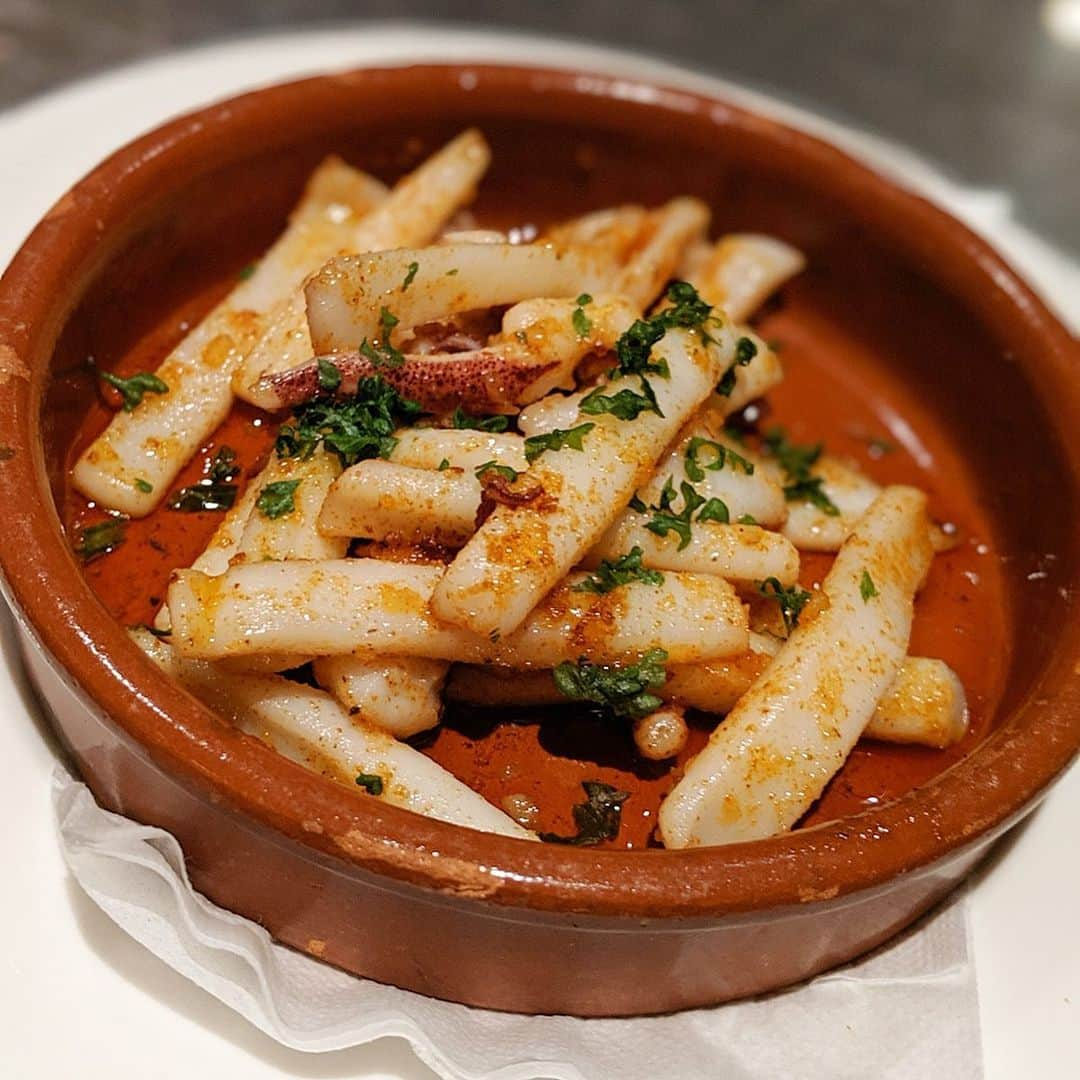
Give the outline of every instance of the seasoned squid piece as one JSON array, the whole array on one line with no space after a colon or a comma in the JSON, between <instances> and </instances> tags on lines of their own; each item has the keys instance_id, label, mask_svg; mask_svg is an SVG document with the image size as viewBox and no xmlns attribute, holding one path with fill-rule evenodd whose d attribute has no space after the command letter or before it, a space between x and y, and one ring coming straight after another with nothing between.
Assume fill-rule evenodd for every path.
<instances>
[{"instance_id":1,"label":"seasoned squid piece","mask_svg":"<svg viewBox=\"0 0 1080 1080\"><path fill-rule=\"evenodd\" d=\"M795 628L765 673L739 701L660 807L660 829L666 846L679 848L728 843L765 837L790 828L818 797L865 729L877 705L898 674L910 634L914 597L928 570L932 556L925 495L915 489L897 486L885 489L857 525L822 583L817 614Z\"/></svg>"},{"instance_id":2,"label":"seasoned squid piece","mask_svg":"<svg viewBox=\"0 0 1080 1080\"><path fill-rule=\"evenodd\" d=\"M396 432L396 444L388 459L393 463L413 468L435 470L448 467L470 472L491 461L521 471L526 468L523 439L517 434L440 428L405 428Z\"/></svg>"},{"instance_id":3,"label":"seasoned squid piece","mask_svg":"<svg viewBox=\"0 0 1080 1080\"><path fill-rule=\"evenodd\" d=\"M329 259L343 254L409 247L430 243L446 221L474 197L476 186L490 163L490 151L480 132L470 129L456 137L398 182L378 210L345 235L314 264L305 265L297 285ZM303 291L295 287L275 307L271 320L232 381L237 395L257 405L253 392L260 377L268 372L286 370L310 358L313 351Z\"/></svg>"},{"instance_id":4,"label":"seasoned squid piece","mask_svg":"<svg viewBox=\"0 0 1080 1080\"><path fill-rule=\"evenodd\" d=\"M441 567L383 562L372 558L315 562L263 562L232 567L223 577L211 578L190 570L176 572L168 591L174 645L182 657L216 659L257 654L396 656L497 663L518 668L549 667L584 656L600 662L636 657L654 648L664 648L674 664L744 652L749 641L746 611L729 582L706 575L665 574L661 586L637 581L604 595L574 589L588 575L574 574L551 593L518 631L497 640L440 622L429 610L429 600L443 572Z\"/></svg>"},{"instance_id":5,"label":"seasoned squid piece","mask_svg":"<svg viewBox=\"0 0 1080 1080\"><path fill-rule=\"evenodd\" d=\"M318 527L323 535L333 537L354 537L412 543L426 539L448 546L460 546L474 533L481 499L481 484L472 473L453 468L438 470L413 468L388 461L374 459L361 462L347 470L330 488L320 513Z\"/></svg>"},{"instance_id":6,"label":"seasoned squid piece","mask_svg":"<svg viewBox=\"0 0 1080 1080\"><path fill-rule=\"evenodd\" d=\"M604 283L588 259L575 253L541 245L463 244L375 252L334 258L307 282L305 293L314 351L318 353L350 353L366 342L380 341L384 333L382 310L390 311L402 330L466 311L521 302L538 296L569 297L598 290Z\"/></svg>"},{"instance_id":7,"label":"seasoned squid piece","mask_svg":"<svg viewBox=\"0 0 1080 1080\"><path fill-rule=\"evenodd\" d=\"M231 376L260 337L276 304L292 295L304 278L340 246L343 238L385 198L384 185L331 157L316 170L284 233L244 279L175 347L154 374L158 382L113 417L105 431L83 452L72 471L73 486L88 498L134 517L143 517L160 504L181 469L226 417L233 401Z\"/></svg>"},{"instance_id":8,"label":"seasoned squid piece","mask_svg":"<svg viewBox=\"0 0 1080 1080\"><path fill-rule=\"evenodd\" d=\"M448 664L443 661L417 658L389 658L366 660L351 656L317 658L313 665L316 681L354 716L400 739L404 739L435 726L441 715L441 691L447 675Z\"/></svg>"},{"instance_id":9,"label":"seasoned squid piece","mask_svg":"<svg viewBox=\"0 0 1080 1080\"><path fill-rule=\"evenodd\" d=\"M885 742L918 745L941 749L954 745L967 733L968 712L964 690L955 673L943 661L922 657L906 657L895 680L878 703L862 737ZM751 650L729 658L669 666L666 683L652 691L667 702L715 714L727 714L765 671L775 653L753 651L759 635L751 634ZM513 671L499 666L453 665L446 689L448 699L485 707L565 705L566 699L557 689L551 671Z\"/></svg>"},{"instance_id":10,"label":"seasoned squid piece","mask_svg":"<svg viewBox=\"0 0 1080 1080\"><path fill-rule=\"evenodd\" d=\"M596 543L655 465L656 459L687 418L711 392L720 376L734 361L735 337L729 326L710 326L709 341L687 330L669 330L651 351L655 362L666 364L670 376L652 378L657 409L623 421L610 413L580 413L575 419L581 450L571 444L549 449L534 459L527 474L550 498L518 506L498 505L450 565L432 598L432 609L440 619L484 635L509 633L520 625L539 601ZM609 381L611 393L639 391L639 378L623 375Z\"/></svg>"},{"instance_id":11,"label":"seasoned squid piece","mask_svg":"<svg viewBox=\"0 0 1080 1080\"><path fill-rule=\"evenodd\" d=\"M689 249L679 270L681 278L700 284L700 290L733 321L741 322L750 317L767 298L788 280L804 270L805 259L801 252L777 238L760 234L734 234L723 235L714 245L698 244Z\"/></svg>"},{"instance_id":12,"label":"seasoned squid piece","mask_svg":"<svg viewBox=\"0 0 1080 1080\"><path fill-rule=\"evenodd\" d=\"M537 838L425 755L374 727L353 721L345 710L328 694L274 675L227 672L214 665L180 659L171 648L146 631L133 630L132 638L162 670L175 678L205 704L241 730L264 741L285 757L363 794L357 778L365 779L367 791L387 802L422 815L487 832L531 840Z\"/></svg>"}]
</instances>

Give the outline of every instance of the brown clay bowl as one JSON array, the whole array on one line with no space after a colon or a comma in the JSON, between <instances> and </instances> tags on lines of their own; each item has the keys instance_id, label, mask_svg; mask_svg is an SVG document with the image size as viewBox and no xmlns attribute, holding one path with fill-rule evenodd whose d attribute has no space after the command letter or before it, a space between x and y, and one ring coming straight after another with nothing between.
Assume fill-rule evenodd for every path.
<instances>
[{"instance_id":1,"label":"brown clay bowl","mask_svg":"<svg viewBox=\"0 0 1080 1080\"><path fill-rule=\"evenodd\" d=\"M813 138L717 101L679 91L628 96L606 79L509 67L440 66L365 71L275 86L175 120L119 151L66 194L29 237L0 284L0 498L5 522L2 558L6 594L20 624L28 668L100 804L174 832L182 844L194 884L213 901L259 921L282 941L365 976L440 997L513 1011L621 1015L716 1003L790 984L871 949L911 922L957 884L1002 833L1032 809L1080 747L1080 365L1076 344L995 252L944 213ZM834 327L836 348L871 348L946 427L965 460L1003 557L1002 649L982 662L1001 671L1001 693L983 738L952 767L892 801L762 842L683 852L576 849L493 837L418 817L336 786L225 725L146 661L90 588L60 527L64 464L88 395L62 376L77 355L121 356L164 317L232 274L271 240L317 157L332 149L391 178L419 152L470 123L480 124L496 148L484 206L542 216L557 209L693 191L716 206L718 227L770 230L803 247L818 275L811 296Z\"/></svg>"}]
</instances>

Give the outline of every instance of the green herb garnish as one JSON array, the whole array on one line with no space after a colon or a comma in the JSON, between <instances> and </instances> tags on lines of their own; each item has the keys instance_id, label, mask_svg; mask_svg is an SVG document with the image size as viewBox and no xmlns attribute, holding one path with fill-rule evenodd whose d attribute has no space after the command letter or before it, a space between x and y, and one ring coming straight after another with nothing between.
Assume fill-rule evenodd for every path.
<instances>
[{"instance_id":1,"label":"green herb garnish","mask_svg":"<svg viewBox=\"0 0 1080 1080\"><path fill-rule=\"evenodd\" d=\"M582 783L586 796L586 802L574 805L572 812L578 831L574 836L562 836L552 833L542 832L538 834L541 841L579 846L588 846L617 837L621 824L621 806L630 796L628 792L618 790L612 786L598 781L590 780Z\"/></svg>"},{"instance_id":2,"label":"green herb garnish","mask_svg":"<svg viewBox=\"0 0 1080 1080\"><path fill-rule=\"evenodd\" d=\"M787 482L783 488L786 500L809 502L829 516L837 516L841 512L823 489L823 478L811 474L812 467L818 461L823 449L823 444L799 445L789 441L784 430L778 427L770 430L764 437L764 443L770 453L774 456L786 475Z\"/></svg>"},{"instance_id":3,"label":"green herb garnish","mask_svg":"<svg viewBox=\"0 0 1080 1080\"><path fill-rule=\"evenodd\" d=\"M784 587L776 577L770 577L762 581L757 582L755 586L757 590L763 597L774 600L778 603L787 633L790 634L797 625L802 611L811 598L811 593L795 585L789 589Z\"/></svg>"},{"instance_id":4,"label":"green herb garnish","mask_svg":"<svg viewBox=\"0 0 1080 1080\"><path fill-rule=\"evenodd\" d=\"M320 390L330 394L337 390L341 383L342 377L340 369L331 361L323 357L318 357L317 362L318 385Z\"/></svg>"},{"instance_id":5,"label":"green herb garnish","mask_svg":"<svg viewBox=\"0 0 1080 1080\"><path fill-rule=\"evenodd\" d=\"M275 520L293 512L295 508L295 493L301 482L300 478L273 482L265 485L262 489L256 501L256 507L265 517Z\"/></svg>"},{"instance_id":6,"label":"green herb garnish","mask_svg":"<svg viewBox=\"0 0 1080 1080\"><path fill-rule=\"evenodd\" d=\"M715 391L722 396L726 397L730 397L736 385L736 371L737 365L731 365L725 372L718 383Z\"/></svg>"},{"instance_id":7,"label":"green herb garnish","mask_svg":"<svg viewBox=\"0 0 1080 1080\"><path fill-rule=\"evenodd\" d=\"M636 545L627 553L614 560L603 560L594 572L572 587L572 591L592 593L602 595L610 592L616 588L637 581L660 586L664 579L660 572L642 566L642 549Z\"/></svg>"},{"instance_id":8,"label":"green herb garnish","mask_svg":"<svg viewBox=\"0 0 1080 1080\"><path fill-rule=\"evenodd\" d=\"M631 500L630 507L639 513L652 513L651 519L645 524L645 528L659 536L664 537L673 532L681 538L677 550L683 550L691 541L691 527L694 520L702 522L711 520L727 524L731 518L727 505L719 498L705 498L689 483L683 480L677 494L670 476L665 483L658 504L647 507L638 495ZM674 512L673 506L680 493L684 504L679 512Z\"/></svg>"},{"instance_id":9,"label":"green herb garnish","mask_svg":"<svg viewBox=\"0 0 1080 1080\"><path fill-rule=\"evenodd\" d=\"M382 777L376 774L359 773L355 781L358 786L364 788L370 795L379 796L383 793L384 787L384 783Z\"/></svg>"},{"instance_id":10,"label":"green herb garnish","mask_svg":"<svg viewBox=\"0 0 1080 1080\"><path fill-rule=\"evenodd\" d=\"M475 476L479 479L484 475L490 472L495 474L511 482L518 480L520 474L514 469L508 466L500 464L496 461L492 460L482 464L475 469Z\"/></svg>"},{"instance_id":11,"label":"green herb garnish","mask_svg":"<svg viewBox=\"0 0 1080 1080\"><path fill-rule=\"evenodd\" d=\"M867 570L864 569L860 581L860 594L865 604L872 598L879 596L879 593L874 583Z\"/></svg>"},{"instance_id":12,"label":"green herb garnish","mask_svg":"<svg viewBox=\"0 0 1080 1080\"><path fill-rule=\"evenodd\" d=\"M76 551L85 563L110 552L122 544L125 538L126 518L110 518L82 529Z\"/></svg>"},{"instance_id":13,"label":"green herb garnish","mask_svg":"<svg viewBox=\"0 0 1080 1080\"><path fill-rule=\"evenodd\" d=\"M244 266L238 273L238 280L244 281L249 279L254 275L257 263L253 262Z\"/></svg>"},{"instance_id":14,"label":"green herb garnish","mask_svg":"<svg viewBox=\"0 0 1080 1080\"><path fill-rule=\"evenodd\" d=\"M597 665L582 657L576 664L565 660L554 669L553 678L558 691L567 699L593 702L607 707L617 716L636 719L655 711L662 702L651 690L661 686L666 682L667 674L664 666L669 654L661 648L650 649L635 665Z\"/></svg>"},{"instance_id":15,"label":"green herb garnish","mask_svg":"<svg viewBox=\"0 0 1080 1080\"><path fill-rule=\"evenodd\" d=\"M445 276L456 276L459 272L458 268L453 268L445 272Z\"/></svg>"},{"instance_id":16,"label":"green herb garnish","mask_svg":"<svg viewBox=\"0 0 1080 1080\"><path fill-rule=\"evenodd\" d=\"M321 443L328 452L336 454L344 469L364 459L377 457L388 458L397 444L394 432L400 423L411 421L422 411L418 403L403 397L381 377L377 375L361 379L353 397L343 401L315 399L296 408L291 422L281 426L275 445L278 458L309 458Z\"/></svg>"},{"instance_id":17,"label":"green herb garnish","mask_svg":"<svg viewBox=\"0 0 1080 1080\"><path fill-rule=\"evenodd\" d=\"M414 280L419 269L419 262L413 261L407 266L407 273L401 285L401 292L405 292Z\"/></svg>"},{"instance_id":18,"label":"green herb garnish","mask_svg":"<svg viewBox=\"0 0 1080 1080\"><path fill-rule=\"evenodd\" d=\"M234 481L241 471L236 462L237 454L233 448L223 444L217 451L213 459L204 465L206 476L195 484L178 490L167 502L167 509L183 512L213 512L227 510L233 506L239 489Z\"/></svg>"},{"instance_id":19,"label":"green herb garnish","mask_svg":"<svg viewBox=\"0 0 1080 1080\"><path fill-rule=\"evenodd\" d=\"M524 449L527 462L531 464L542 454L548 451L555 452L567 447L579 451L583 451L583 439L596 425L591 422L586 422L574 428L565 430L556 428L549 432L528 437L524 442Z\"/></svg>"},{"instance_id":20,"label":"green herb garnish","mask_svg":"<svg viewBox=\"0 0 1080 1080\"><path fill-rule=\"evenodd\" d=\"M735 350L735 364L739 366L746 366L757 356L758 352L757 346L751 338L743 336L737 340Z\"/></svg>"},{"instance_id":21,"label":"green herb garnish","mask_svg":"<svg viewBox=\"0 0 1080 1080\"><path fill-rule=\"evenodd\" d=\"M718 442L695 436L689 442L686 449L684 471L691 480L699 482L705 479L705 470L714 471L722 470L729 461L732 468L741 468L746 475L753 475L755 466L741 455ZM712 462L702 463L699 459L699 453L705 449L712 454Z\"/></svg>"},{"instance_id":22,"label":"green herb garnish","mask_svg":"<svg viewBox=\"0 0 1080 1080\"><path fill-rule=\"evenodd\" d=\"M444 471L450 468L450 462L448 458L443 458L439 463L437 467L437 471Z\"/></svg>"},{"instance_id":23,"label":"green herb garnish","mask_svg":"<svg viewBox=\"0 0 1080 1080\"><path fill-rule=\"evenodd\" d=\"M483 417L468 415L460 406L454 410L451 420L452 427L456 429L464 429L479 430L491 433L503 433L509 428L509 417L501 414Z\"/></svg>"},{"instance_id":24,"label":"green herb garnish","mask_svg":"<svg viewBox=\"0 0 1080 1080\"><path fill-rule=\"evenodd\" d=\"M140 477L134 481L134 487L139 491L143 493L152 493L154 486L145 479Z\"/></svg>"},{"instance_id":25,"label":"green herb garnish","mask_svg":"<svg viewBox=\"0 0 1080 1080\"><path fill-rule=\"evenodd\" d=\"M165 394L169 392L169 386L155 374L147 372L136 373L126 379L109 372L102 371L98 373L102 380L119 391L122 398L124 412L132 412L141 403L146 393Z\"/></svg>"},{"instance_id":26,"label":"green herb garnish","mask_svg":"<svg viewBox=\"0 0 1080 1080\"><path fill-rule=\"evenodd\" d=\"M571 321L576 334L579 339L587 338L592 328L592 323L584 311L584 307L592 302L592 296L586 293L581 293L576 300L576 306L572 314Z\"/></svg>"},{"instance_id":27,"label":"green herb garnish","mask_svg":"<svg viewBox=\"0 0 1080 1080\"><path fill-rule=\"evenodd\" d=\"M696 330L706 344L713 341L706 329L707 323L718 321L711 306L702 299L692 285L683 281L673 281L665 292L670 306L645 319L636 320L616 342L615 351L619 363L613 374L655 374L665 377L671 376L666 361L652 362L651 349L673 328Z\"/></svg>"},{"instance_id":28,"label":"green herb garnish","mask_svg":"<svg viewBox=\"0 0 1080 1080\"><path fill-rule=\"evenodd\" d=\"M755 526L759 524L758 520L752 515L747 513L740 516L737 520L738 524Z\"/></svg>"},{"instance_id":29,"label":"green herb garnish","mask_svg":"<svg viewBox=\"0 0 1080 1080\"><path fill-rule=\"evenodd\" d=\"M665 416L658 404L652 386L645 377L641 376L641 393L625 388L612 395L604 394L605 385L596 388L583 398L579 406L580 412L590 415L610 414L621 420L634 420L643 412L653 412L661 417Z\"/></svg>"}]
</instances>

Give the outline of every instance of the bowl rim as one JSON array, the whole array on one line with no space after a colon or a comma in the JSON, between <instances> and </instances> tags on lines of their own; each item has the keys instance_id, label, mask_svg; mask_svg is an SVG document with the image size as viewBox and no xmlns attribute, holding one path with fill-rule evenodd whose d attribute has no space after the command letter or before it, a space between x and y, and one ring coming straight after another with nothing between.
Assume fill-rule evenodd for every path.
<instances>
[{"instance_id":1,"label":"bowl rim","mask_svg":"<svg viewBox=\"0 0 1080 1080\"><path fill-rule=\"evenodd\" d=\"M78 296L111 229L122 229L132 206L158 198L185 164L197 169L222 163L230 129L261 122L280 108L304 108L342 93L355 96L456 94L512 102L517 109L587 107L596 115L679 115L772 143L810 163L826 186L866 200L867 213L908 235L907 254L932 252L948 262L953 284L984 320L1037 355L1038 392L1059 434L1074 496L1080 501L1080 447L1063 436L1080 428L1080 348L1044 304L988 244L942 210L815 136L703 93L640 83L645 93L628 93L626 77L508 64L455 62L367 68L281 83L226 99L168 121L113 153L62 197L27 238L0 281L0 501L9 510L0 559L4 595L41 650L86 704L173 781L300 846L297 853L325 862L340 874L369 876L512 909L576 912L603 917L710 917L823 901L859 891L884 889L895 876L926 868L1018 820L1080 751L1080 619L1070 620L1047 667L1023 700L971 754L921 787L897 800L847 818L761 841L682 851L625 851L567 848L487 834L421 816L356 794L306 770L225 724L180 686L165 680L94 596L63 536L46 478L38 421L47 365L68 309L58 300Z\"/></svg>"}]
</instances>

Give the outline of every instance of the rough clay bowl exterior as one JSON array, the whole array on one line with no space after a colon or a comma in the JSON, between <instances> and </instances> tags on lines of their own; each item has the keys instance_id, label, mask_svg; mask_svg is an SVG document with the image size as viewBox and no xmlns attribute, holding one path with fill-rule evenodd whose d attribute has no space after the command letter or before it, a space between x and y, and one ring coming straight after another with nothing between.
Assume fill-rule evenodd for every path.
<instances>
[{"instance_id":1,"label":"rough clay bowl exterior","mask_svg":"<svg viewBox=\"0 0 1080 1080\"><path fill-rule=\"evenodd\" d=\"M1001 833L1032 809L1080 746L1080 394L1076 343L995 253L954 220L819 141L715 100L570 73L465 65L360 71L265 89L173 121L118 152L65 195L29 237L0 284L0 498L5 522L2 558L6 594L19 623L28 666L84 776L103 806L172 831L181 840L194 885L217 903L257 920L280 940L356 973L431 995L499 1009L599 1016L661 1011L719 1002L793 983L872 948L914 920L960 881ZM927 388L967 444L1011 561L1009 687L994 731L968 758L920 789L857 816L758 843L687 852L577 850L494 837L424 819L337 787L231 729L150 666L90 591L61 531L55 506L65 437L47 399L58 340L71 322L107 301L99 283L124 267L132 318L197 229L248 228L253 251L274 234L305 170L328 148L402 145L418 129L435 139L475 122L493 133L506 201L575 139L624 158L610 202L644 186L642 198L719 185L739 224L772 228L811 252L825 232L847 229L849 246L888 260L897 304L947 304L979 355L977 371L962 352L947 362L928 342ZM588 160L558 182L588 191ZM1025 580L1038 553L1046 576Z\"/></svg>"}]
</instances>

